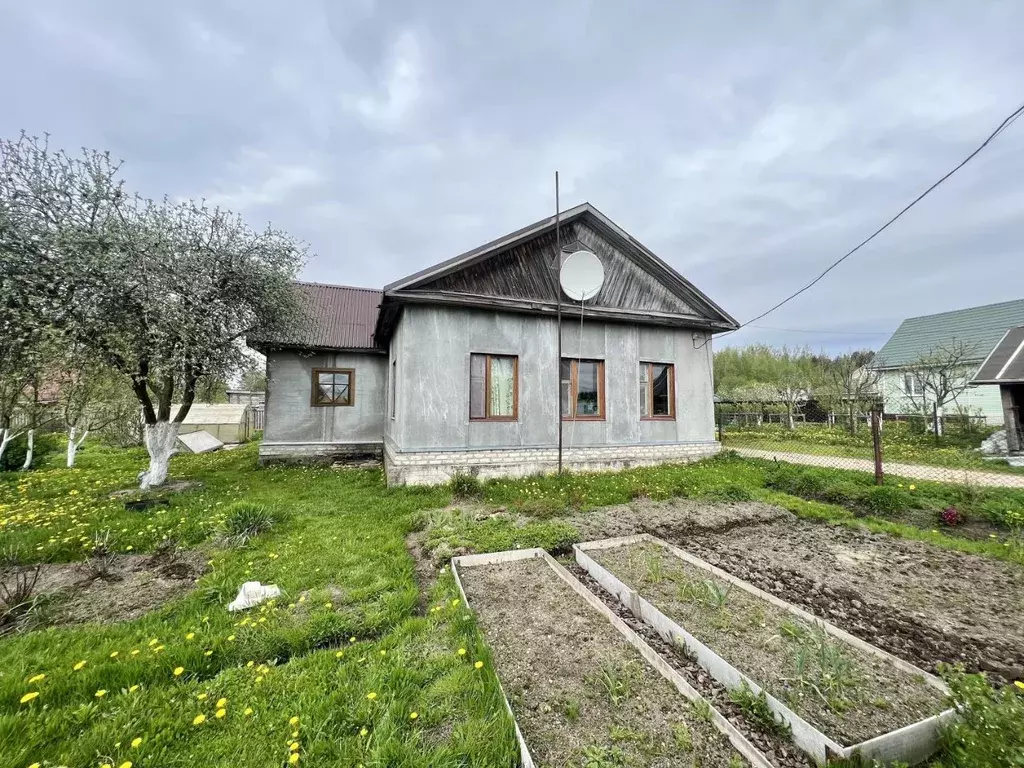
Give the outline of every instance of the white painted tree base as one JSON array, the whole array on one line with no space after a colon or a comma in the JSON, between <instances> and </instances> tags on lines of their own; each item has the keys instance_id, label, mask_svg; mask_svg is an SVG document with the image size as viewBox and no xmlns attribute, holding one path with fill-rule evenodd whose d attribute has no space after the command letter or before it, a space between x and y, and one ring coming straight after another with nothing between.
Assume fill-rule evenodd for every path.
<instances>
[{"instance_id":1,"label":"white painted tree base","mask_svg":"<svg viewBox=\"0 0 1024 768\"><path fill-rule=\"evenodd\" d=\"M162 421L155 424L146 424L144 428L144 440L150 459L149 468L139 475L140 489L145 490L162 485L166 481L169 469L169 461L174 452L180 422L168 421Z\"/></svg>"}]
</instances>

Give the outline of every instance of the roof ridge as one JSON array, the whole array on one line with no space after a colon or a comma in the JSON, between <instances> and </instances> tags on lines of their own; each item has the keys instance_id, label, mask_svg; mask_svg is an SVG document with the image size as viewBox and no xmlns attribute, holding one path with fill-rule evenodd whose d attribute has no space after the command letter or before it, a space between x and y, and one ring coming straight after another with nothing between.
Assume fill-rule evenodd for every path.
<instances>
[{"instance_id":1,"label":"roof ridge","mask_svg":"<svg viewBox=\"0 0 1024 768\"><path fill-rule=\"evenodd\" d=\"M931 318L983 309L987 309L1015 304L1024 304L1024 298L998 302L952 310L948 310L940 312L908 317L901 322L906 322L912 320Z\"/></svg>"},{"instance_id":2,"label":"roof ridge","mask_svg":"<svg viewBox=\"0 0 1024 768\"><path fill-rule=\"evenodd\" d=\"M379 288L370 288L339 284L332 284L313 281L294 280L293 282L300 285L307 285L320 287L362 291L376 293L383 293L383 290Z\"/></svg>"}]
</instances>

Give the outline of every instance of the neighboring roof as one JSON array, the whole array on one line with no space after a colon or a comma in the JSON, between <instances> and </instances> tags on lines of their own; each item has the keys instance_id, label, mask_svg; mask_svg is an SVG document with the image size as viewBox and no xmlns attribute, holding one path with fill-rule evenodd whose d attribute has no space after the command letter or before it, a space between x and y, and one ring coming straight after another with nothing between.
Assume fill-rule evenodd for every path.
<instances>
[{"instance_id":1,"label":"neighboring roof","mask_svg":"<svg viewBox=\"0 0 1024 768\"><path fill-rule=\"evenodd\" d=\"M259 346L295 347L311 349L378 350L374 342L374 331L383 294L380 290L297 281L295 284L301 295L299 301L306 315L300 331L289 339L276 341L272 343L260 341Z\"/></svg>"},{"instance_id":2,"label":"neighboring roof","mask_svg":"<svg viewBox=\"0 0 1024 768\"><path fill-rule=\"evenodd\" d=\"M880 368L896 368L914 363L922 357L955 341L963 344L971 351L968 362L980 362L1006 332L1008 328L1024 325L1024 299L911 318L905 320L878 353L874 365Z\"/></svg>"},{"instance_id":3,"label":"neighboring roof","mask_svg":"<svg viewBox=\"0 0 1024 768\"><path fill-rule=\"evenodd\" d=\"M245 416L245 411L250 406L243 404L215 403L214 404L194 403L182 423L188 425L219 424L240 424ZM180 406L176 404L172 406L171 413L175 414Z\"/></svg>"},{"instance_id":4,"label":"neighboring roof","mask_svg":"<svg viewBox=\"0 0 1024 768\"><path fill-rule=\"evenodd\" d=\"M559 218L562 225L567 225L577 219L587 217L612 235L631 256L637 262L654 275L666 286L695 303L713 318L718 330L731 330L739 326L736 320L674 269L588 202L584 202L561 213ZM556 217L550 216L450 259L424 269L385 286L384 292L387 298L401 298L403 293L414 290L440 278L508 251L518 245L555 229Z\"/></svg>"},{"instance_id":5,"label":"neighboring roof","mask_svg":"<svg viewBox=\"0 0 1024 768\"><path fill-rule=\"evenodd\" d=\"M1024 382L1024 325L1008 329L1002 338L991 351L973 378L972 383L981 384L999 384L1020 383Z\"/></svg>"}]
</instances>

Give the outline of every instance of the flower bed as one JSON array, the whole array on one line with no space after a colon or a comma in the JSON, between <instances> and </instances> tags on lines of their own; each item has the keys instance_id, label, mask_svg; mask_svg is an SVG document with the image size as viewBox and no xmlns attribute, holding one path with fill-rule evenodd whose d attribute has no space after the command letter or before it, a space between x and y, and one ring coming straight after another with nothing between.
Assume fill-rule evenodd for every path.
<instances>
[{"instance_id":1,"label":"flower bed","mask_svg":"<svg viewBox=\"0 0 1024 768\"><path fill-rule=\"evenodd\" d=\"M452 564L469 603L476 611L522 735L524 765L567 766L585 765L720 766L770 766L768 761L599 600L540 549L456 558Z\"/></svg>"},{"instance_id":2,"label":"flower bed","mask_svg":"<svg viewBox=\"0 0 1024 768\"><path fill-rule=\"evenodd\" d=\"M683 642L711 674L732 689L758 697L763 688L766 701L784 727L792 728L794 742L822 762L831 754L848 755L858 748L866 757L911 760L926 757L935 747L940 714L945 708L945 689L941 682L908 665L652 537L643 536L577 546L578 563L646 621L677 642Z\"/></svg>"}]
</instances>

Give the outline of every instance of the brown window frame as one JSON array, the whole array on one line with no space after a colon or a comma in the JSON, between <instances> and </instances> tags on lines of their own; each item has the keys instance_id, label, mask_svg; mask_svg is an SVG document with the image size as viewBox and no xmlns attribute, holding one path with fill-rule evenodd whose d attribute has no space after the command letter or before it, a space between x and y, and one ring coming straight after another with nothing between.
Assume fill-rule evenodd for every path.
<instances>
[{"instance_id":1,"label":"brown window frame","mask_svg":"<svg viewBox=\"0 0 1024 768\"><path fill-rule=\"evenodd\" d=\"M669 371L669 413L656 415L651 412L645 413L641 412L641 421L674 421L676 417L675 376L675 363L641 361L640 366L647 366L647 403L649 411L653 411L653 391L654 383L653 366L666 366Z\"/></svg>"},{"instance_id":2,"label":"brown window frame","mask_svg":"<svg viewBox=\"0 0 1024 768\"><path fill-rule=\"evenodd\" d=\"M356 373L354 368L312 368L311 395L311 407L349 407L355 405L356 385ZM348 402L341 403L335 402L318 402L319 386L319 375L322 373L329 373L333 374L344 373L349 375L349 393Z\"/></svg>"},{"instance_id":3,"label":"brown window frame","mask_svg":"<svg viewBox=\"0 0 1024 768\"><path fill-rule=\"evenodd\" d=\"M507 354L472 352L470 356L470 388L468 401L469 413L469 420L473 422L518 422L519 390L518 363L519 359L518 355ZM491 407L490 395L491 363L492 358L511 358L513 362L513 412L511 416L493 416L489 415ZM484 411L486 416L472 416L472 361L473 357L485 357Z\"/></svg>"},{"instance_id":4,"label":"brown window frame","mask_svg":"<svg viewBox=\"0 0 1024 768\"><path fill-rule=\"evenodd\" d=\"M605 361L597 359L562 358L560 362L570 362L570 381L569 401L572 406L573 414L561 414L562 421L606 421L605 378ZM576 410L578 391L578 368L580 363L595 363L598 367L598 403L599 413L595 415L577 415ZM561 369L560 364L559 389L559 395L562 387ZM561 395L559 408L561 409Z\"/></svg>"}]
</instances>

